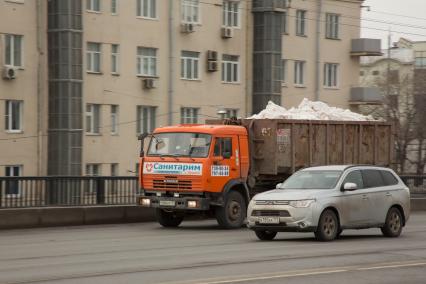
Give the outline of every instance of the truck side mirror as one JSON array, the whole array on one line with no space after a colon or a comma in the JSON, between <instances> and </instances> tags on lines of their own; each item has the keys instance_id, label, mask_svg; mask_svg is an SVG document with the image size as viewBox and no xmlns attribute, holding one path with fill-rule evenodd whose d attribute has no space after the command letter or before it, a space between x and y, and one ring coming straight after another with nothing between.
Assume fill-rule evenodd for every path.
<instances>
[{"instance_id":1,"label":"truck side mirror","mask_svg":"<svg viewBox=\"0 0 426 284\"><path fill-rule=\"evenodd\" d=\"M138 140L140 140L141 141L140 156L141 157L145 156L144 155L144 142L145 138L149 135L145 133L143 134L138 135Z\"/></svg>"}]
</instances>

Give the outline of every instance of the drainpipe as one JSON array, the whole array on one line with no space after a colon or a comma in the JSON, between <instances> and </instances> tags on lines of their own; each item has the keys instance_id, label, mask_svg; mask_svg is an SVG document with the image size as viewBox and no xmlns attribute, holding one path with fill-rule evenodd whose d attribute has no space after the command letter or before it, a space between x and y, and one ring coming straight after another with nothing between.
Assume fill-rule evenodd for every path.
<instances>
[{"instance_id":1,"label":"drainpipe","mask_svg":"<svg viewBox=\"0 0 426 284\"><path fill-rule=\"evenodd\" d=\"M43 170L43 162L45 157L43 157L43 117L44 113L43 109L43 96L42 92L43 88L43 60L42 58L44 54L43 49L43 14L42 0L37 0L36 5L36 11L37 9L36 18L37 44L37 146L37 175L40 176L45 174Z\"/></svg>"},{"instance_id":2,"label":"drainpipe","mask_svg":"<svg viewBox=\"0 0 426 284\"><path fill-rule=\"evenodd\" d=\"M320 60L321 52L320 48L321 30L321 16L322 12L323 0L317 0L317 7L316 28L316 33L315 54L315 58L316 62L315 65L315 95L314 100L316 101L320 100L320 85L321 63L321 58Z\"/></svg>"},{"instance_id":3,"label":"drainpipe","mask_svg":"<svg viewBox=\"0 0 426 284\"><path fill-rule=\"evenodd\" d=\"M168 115L168 125L173 125L173 98L174 94L175 66L175 42L174 19L174 6L175 0L169 0L169 8L168 15L169 13L168 30L168 36L169 36L168 40L169 44L168 43L169 63L169 69L168 92L168 101L167 105Z\"/></svg>"}]
</instances>

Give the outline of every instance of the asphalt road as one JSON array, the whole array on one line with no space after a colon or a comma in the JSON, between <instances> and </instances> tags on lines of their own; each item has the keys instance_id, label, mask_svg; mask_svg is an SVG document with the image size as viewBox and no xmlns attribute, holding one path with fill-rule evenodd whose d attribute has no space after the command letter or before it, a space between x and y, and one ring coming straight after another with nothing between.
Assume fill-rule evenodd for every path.
<instances>
[{"instance_id":1,"label":"asphalt road","mask_svg":"<svg viewBox=\"0 0 426 284\"><path fill-rule=\"evenodd\" d=\"M231 231L219 230L213 220L185 222L178 229L165 229L154 223L87 226L0 231L0 283L186 283L224 284L229 283L388 283L426 283L426 213L414 213L400 238L390 239L382 237L378 229L355 231L345 231L339 240L329 243L316 242L312 234L290 233L279 233L276 240L269 242L258 241L253 232L245 229Z\"/></svg>"}]
</instances>

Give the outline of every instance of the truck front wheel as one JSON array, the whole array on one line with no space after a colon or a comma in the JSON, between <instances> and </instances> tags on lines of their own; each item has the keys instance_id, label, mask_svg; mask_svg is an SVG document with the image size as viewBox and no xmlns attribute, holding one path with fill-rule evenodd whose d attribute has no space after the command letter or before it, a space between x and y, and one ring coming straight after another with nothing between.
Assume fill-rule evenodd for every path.
<instances>
[{"instance_id":1,"label":"truck front wheel","mask_svg":"<svg viewBox=\"0 0 426 284\"><path fill-rule=\"evenodd\" d=\"M241 227L245 219L246 215L246 203L243 197L239 192L235 191L230 191L225 200L225 203L223 207L217 207L215 213L218 224L222 227L228 229L232 229Z\"/></svg>"},{"instance_id":2,"label":"truck front wheel","mask_svg":"<svg viewBox=\"0 0 426 284\"><path fill-rule=\"evenodd\" d=\"M177 212L171 211L172 212L165 211L161 209L156 209L156 216L158 223L162 225L164 227L178 227L181 223L183 220L183 215L178 214Z\"/></svg>"}]
</instances>

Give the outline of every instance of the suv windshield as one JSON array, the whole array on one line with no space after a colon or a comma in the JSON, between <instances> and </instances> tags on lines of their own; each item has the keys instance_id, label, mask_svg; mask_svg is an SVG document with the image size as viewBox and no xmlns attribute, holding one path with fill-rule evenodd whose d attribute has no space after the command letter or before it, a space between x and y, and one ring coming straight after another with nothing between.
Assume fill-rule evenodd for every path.
<instances>
[{"instance_id":1,"label":"suv windshield","mask_svg":"<svg viewBox=\"0 0 426 284\"><path fill-rule=\"evenodd\" d=\"M331 189L335 187L342 172L343 171L321 171L315 170L317 171L301 171L294 174L283 183L279 188L282 189Z\"/></svg>"},{"instance_id":2,"label":"suv windshield","mask_svg":"<svg viewBox=\"0 0 426 284\"><path fill-rule=\"evenodd\" d=\"M169 156L178 157L182 156L191 157L207 157L209 150L211 142L211 135L207 134L197 133L187 133L181 132L179 133L166 133L154 134L151 140L147 155L150 156Z\"/></svg>"}]
</instances>

